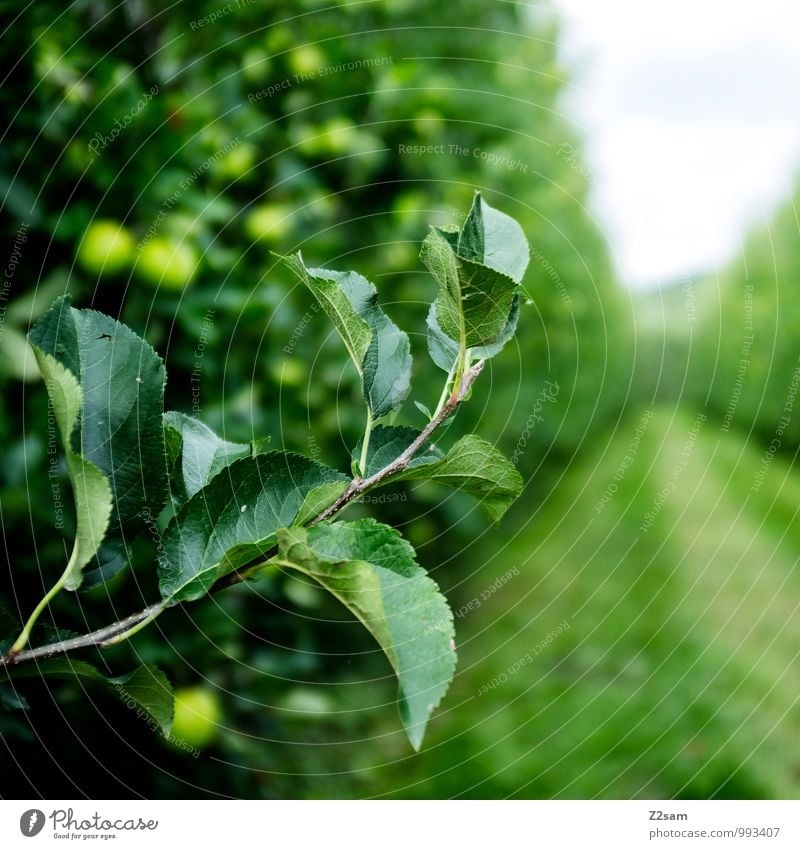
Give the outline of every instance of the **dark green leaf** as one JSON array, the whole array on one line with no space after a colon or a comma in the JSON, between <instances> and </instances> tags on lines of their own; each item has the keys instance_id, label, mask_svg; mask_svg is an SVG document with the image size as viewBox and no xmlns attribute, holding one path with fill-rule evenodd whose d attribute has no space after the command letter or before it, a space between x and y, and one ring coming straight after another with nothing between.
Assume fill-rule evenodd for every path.
<instances>
[{"instance_id":1,"label":"dark green leaf","mask_svg":"<svg viewBox=\"0 0 800 849\"><path fill-rule=\"evenodd\" d=\"M178 412L166 412L163 417L170 460L174 462L171 483L173 495L178 505L189 499L222 470L240 458L252 456L258 452L253 444L234 443L219 438L212 430L199 420Z\"/></svg>"},{"instance_id":2,"label":"dark green leaf","mask_svg":"<svg viewBox=\"0 0 800 849\"><path fill-rule=\"evenodd\" d=\"M393 411L407 396L410 390L412 363L409 340L407 334L399 329L377 305L376 296L362 312L372 330L372 339L363 363L363 391L374 420L378 419Z\"/></svg>"},{"instance_id":3,"label":"dark green leaf","mask_svg":"<svg viewBox=\"0 0 800 849\"><path fill-rule=\"evenodd\" d=\"M192 497L172 520L163 537L163 550L159 566L161 595L170 605L203 597L217 579L263 554L274 545L276 529L293 524L299 512L306 507L309 495L323 485L348 481L341 473L299 455L279 451L237 460Z\"/></svg>"},{"instance_id":4,"label":"dark green leaf","mask_svg":"<svg viewBox=\"0 0 800 849\"><path fill-rule=\"evenodd\" d=\"M93 568L84 571L80 589L83 593L89 591L108 582L127 567L129 560L129 552L125 541L117 536L103 541L93 560Z\"/></svg>"},{"instance_id":5,"label":"dark green leaf","mask_svg":"<svg viewBox=\"0 0 800 849\"><path fill-rule=\"evenodd\" d=\"M410 427L400 426L387 426L379 425L374 428L371 434L368 450L366 468L362 472L363 477L369 477L378 472L387 466L403 453L419 435L420 431ZM415 467L435 462L443 456L441 452L429 443L425 443L410 462L409 467ZM362 439L353 451L353 460L359 460L361 452Z\"/></svg>"},{"instance_id":6,"label":"dark green leaf","mask_svg":"<svg viewBox=\"0 0 800 849\"><path fill-rule=\"evenodd\" d=\"M497 340L507 325L513 302L519 287L509 278L478 263L459 258L458 262L461 285L461 304L466 335L466 344L467 348L491 344ZM437 300L437 311L440 319L444 318L442 307L449 302L441 297ZM443 324L443 329L449 334L450 330Z\"/></svg>"},{"instance_id":7,"label":"dark green leaf","mask_svg":"<svg viewBox=\"0 0 800 849\"><path fill-rule=\"evenodd\" d=\"M125 326L95 311L73 309L63 297L39 320L29 333L68 450L67 460L78 510L78 530L73 573L67 586L73 590L81 583L81 569L93 556L102 539L109 510L107 537L111 540L136 535L144 529L148 517L158 515L167 497L166 461L163 430L161 421L165 378L163 363L148 344Z\"/></svg>"},{"instance_id":8,"label":"dark green leaf","mask_svg":"<svg viewBox=\"0 0 800 849\"><path fill-rule=\"evenodd\" d=\"M375 420L396 408L409 393L412 361L407 335L394 324L377 304L377 290L366 278L354 272L341 272L318 268L307 268L299 252L291 256L280 258L311 290L341 336L361 377L364 396Z\"/></svg>"},{"instance_id":9,"label":"dark green leaf","mask_svg":"<svg viewBox=\"0 0 800 849\"><path fill-rule=\"evenodd\" d=\"M485 345L474 347L470 349L472 360L481 360L490 359L500 352L507 343L515 334L518 322L520 311L520 295L515 295L512 301L510 312L505 326L495 341Z\"/></svg>"},{"instance_id":10,"label":"dark green leaf","mask_svg":"<svg viewBox=\"0 0 800 849\"><path fill-rule=\"evenodd\" d=\"M367 627L387 656L398 678L398 702L401 718L412 746L416 749L420 747L430 715L443 697L453 676L456 660L452 612L434 581L416 563L413 549L398 532L370 518L349 523L322 524L309 529L293 528L279 531L280 565L297 570L314 579L335 596Z\"/></svg>"},{"instance_id":11,"label":"dark green leaf","mask_svg":"<svg viewBox=\"0 0 800 849\"><path fill-rule=\"evenodd\" d=\"M130 705L134 704L146 712L157 725L165 737L169 736L174 714L174 701L172 687L165 674L159 668L146 663L127 675L121 677L109 679L109 683L114 687L121 699Z\"/></svg>"},{"instance_id":12,"label":"dark green leaf","mask_svg":"<svg viewBox=\"0 0 800 849\"><path fill-rule=\"evenodd\" d=\"M429 315L429 350L437 365L449 371L453 362L468 349L480 348L485 359L487 346L496 353L510 337L516 324L517 295L520 282L528 263L528 246L520 227L513 219L487 205L478 193L462 230L458 232L433 229L423 242L421 259L441 286L434 310ZM481 359L481 353L472 357Z\"/></svg>"},{"instance_id":13,"label":"dark green leaf","mask_svg":"<svg viewBox=\"0 0 800 849\"><path fill-rule=\"evenodd\" d=\"M11 681L28 678L42 678L77 679L101 686L114 692L130 707L143 711L159 728L165 737L169 735L173 717L173 694L171 684L163 672L151 664L144 664L128 674L118 677L108 677L90 663L65 657L59 657L11 668L5 672Z\"/></svg>"},{"instance_id":14,"label":"dark green leaf","mask_svg":"<svg viewBox=\"0 0 800 849\"><path fill-rule=\"evenodd\" d=\"M23 695L18 692L11 683L0 683L0 706L7 711L24 710L29 710L29 704Z\"/></svg>"},{"instance_id":15,"label":"dark green leaf","mask_svg":"<svg viewBox=\"0 0 800 849\"><path fill-rule=\"evenodd\" d=\"M450 373L458 357L458 343L442 331L437 319L437 303L433 302L427 316L428 335L427 340L429 353L434 363L446 372ZM470 348L470 360L474 361L491 358L498 354L515 333L520 313L520 295L515 295L512 303L511 310L505 327L495 342L487 345Z\"/></svg>"},{"instance_id":16,"label":"dark green leaf","mask_svg":"<svg viewBox=\"0 0 800 849\"><path fill-rule=\"evenodd\" d=\"M4 655L13 644L22 627L22 624L19 619L11 610L4 601L0 601L0 655Z\"/></svg>"},{"instance_id":17,"label":"dark green leaf","mask_svg":"<svg viewBox=\"0 0 800 849\"><path fill-rule=\"evenodd\" d=\"M439 461L419 466L411 466L388 480L413 479L433 480L476 497L493 521L498 521L521 492L523 484L521 477L512 464L489 443L474 435L468 435L459 440Z\"/></svg>"},{"instance_id":18,"label":"dark green leaf","mask_svg":"<svg viewBox=\"0 0 800 849\"><path fill-rule=\"evenodd\" d=\"M439 324L444 333L460 345L462 340L466 349L495 342L508 322L511 306L518 289L517 284L509 277L476 262L458 257L453 253L452 249L437 231L432 231L423 243L422 260L440 283L440 291L436 303L436 313ZM452 275L449 267L442 262L440 254L450 252L458 287L456 297L452 293Z\"/></svg>"}]
</instances>

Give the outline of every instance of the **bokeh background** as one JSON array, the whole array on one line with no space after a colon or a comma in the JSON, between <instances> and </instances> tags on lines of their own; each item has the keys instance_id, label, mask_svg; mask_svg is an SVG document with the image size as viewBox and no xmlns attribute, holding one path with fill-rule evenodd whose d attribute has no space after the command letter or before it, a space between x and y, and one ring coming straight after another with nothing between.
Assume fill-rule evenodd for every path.
<instances>
[{"instance_id":1,"label":"bokeh background","mask_svg":"<svg viewBox=\"0 0 800 849\"><path fill-rule=\"evenodd\" d=\"M0 297L0 493L4 570L0 595L11 615L28 612L61 569L72 520L54 509L53 484L68 485L48 443L46 393L26 352L25 330L59 293L120 318L153 343L167 361L167 407L195 414L232 440L271 436L273 446L309 453L344 469L363 422L356 378L323 317L269 254L299 248L314 263L362 270L376 283L388 312L413 337L416 399L434 405L441 381L425 352L424 315L436 288L416 257L428 225L458 222L476 189L522 223L533 248L518 338L491 365L446 438L475 429L511 456L527 481L524 495L498 527L489 526L474 503L423 485L397 486L386 503L357 505L349 513L377 515L404 531L456 610L459 658L456 678L419 754L412 753L397 723L391 670L368 636L331 598L298 581L275 575L166 614L150 629L102 657L110 672L126 672L138 659L158 663L185 696L175 742L164 741L118 699L68 681L27 684L27 711L8 703L0 713L0 792L5 797L559 797L795 797L800 794L799 529L800 479L794 465L800 443L800 326L798 217L790 191L771 214L740 233L740 244L721 265L632 288L608 238L585 150L591 142L570 106L575 101L574 64L562 47L570 21L546 5L463 0L451 8L418 0L174 2L41 1L23 6L4 2L0 100L5 118L0 159L4 275ZM156 591L153 552L144 541L133 570L106 587L56 600L53 623L80 632L136 609ZM660 226L658 192L640 214ZM420 413L409 403L400 420L420 425Z\"/></svg>"}]
</instances>

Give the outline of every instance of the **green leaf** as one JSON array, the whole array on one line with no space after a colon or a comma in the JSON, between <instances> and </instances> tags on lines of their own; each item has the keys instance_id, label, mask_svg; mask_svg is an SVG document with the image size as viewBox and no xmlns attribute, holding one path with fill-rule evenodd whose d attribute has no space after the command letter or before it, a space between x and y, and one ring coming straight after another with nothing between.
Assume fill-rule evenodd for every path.
<instances>
[{"instance_id":1,"label":"green leaf","mask_svg":"<svg viewBox=\"0 0 800 849\"><path fill-rule=\"evenodd\" d=\"M421 257L440 285L440 292L436 301L437 319L442 330L452 339L468 348L495 342L507 324L513 301L519 287L511 278L478 263L457 257L450 246L437 232L433 231L424 239ZM432 261L433 254L449 251L455 265L458 288L456 297L451 292L452 276L449 271L442 272L441 263Z\"/></svg>"},{"instance_id":2,"label":"green leaf","mask_svg":"<svg viewBox=\"0 0 800 849\"><path fill-rule=\"evenodd\" d=\"M320 514L337 500L344 492L348 484L347 480L336 480L328 483L324 483L313 489L306 495L294 521L295 524L303 524Z\"/></svg>"},{"instance_id":3,"label":"green leaf","mask_svg":"<svg viewBox=\"0 0 800 849\"><path fill-rule=\"evenodd\" d=\"M363 362L372 338L371 328L354 305L370 297L364 290L371 285L362 276L352 273L340 273L307 268L300 252L290 255L274 255L281 261L302 281L312 293L341 337L356 367L361 375Z\"/></svg>"},{"instance_id":4,"label":"green leaf","mask_svg":"<svg viewBox=\"0 0 800 849\"><path fill-rule=\"evenodd\" d=\"M120 537L115 537L103 541L92 562L92 568L84 571L80 587L81 591L89 591L109 581L128 566L129 554L126 541Z\"/></svg>"},{"instance_id":5,"label":"green leaf","mask_svg":"<svg viewBox=\"0 0 800 849\"><path fill-rule=\"evenodd\" d=\"M26 699L9 683L4 683L0 682L0 705L5 711L28 710L29 705Z\"/></svg>"},{"instance_id":6,"label":"green leaf","mask_svg":"<svg viewBox=\"0 0 800 849\"><path fill-rule=\"evenodd\" d=\"M295 255L279 257L312 292L338 331L361 377L363 393L374 419L378 419L394 410L407 397L410 387L412 361L408 336L395 325L377 304L377 290L366 278L352 271L340 272L317 268L307 268L299 252Z\"/></svg>"},{"instance_id":7,"label":"green leaf","mask_svg":"<svg viewBox=\"0 0 800 849\"><path fill-rule=\"evenodd\" d=\"M108 481L97 467L74 451L72 436L82 408L83 394L79 385L73 374L52 357L35 346L34 351L39 368L47 387L53 413L65 447L66 463L74 497L76 514L76 527L74 544L67 566L64 587L70 590L78 589L82 581L84 568L96 554L108 528L112 510L112 492Z\"/></svg>"},{"instance_id":8,"label":"green leaf","mask_svg":"<svg viewBox=\"0 0 800 849\"><path fill-rule=\"evenodd\" d=\"M415 401L414 402L415 407L429 420L433 419L433 414L429 407L422 403L423 402Z\"/></svg>"},{"instance_id":9,"label":"green leaf","mask_svg":"<svg viewBox=\"0 0 800 849\"><path fill-rule=\"evenodd\" d=\"M65 657L48 659L35 664L12 667L5 672L11 681L28 678L40 678L77 679L98 685L114 692L131 707L144 712L157 726L165 737L169 736L173 718L174 703L172 687L165 674L152 664L144 664L128 674L118 677L108 677L90 663Z\"/></svg>"},{"instance_id":10,"label":"green leaf","mask_svg":"<svg viewBox=\"0 0 800 849\"><path fill-rule=\"evenodd\" d=\"M444 333L439 324L437 316L437 302L431 305L427 319L428 333L427 340L429 354L436 365L448 373L452 371L458 356L459 347L457 342ZM505 327L494 343L471 348L469 352L471 361L490 359L499 353L516 332L520 311L520 295L515 295L512 303L511 310Z\"/></svg>"},{"instance_id":11,"label":"green leaf","mask_svg":"<svg viewBox=\"0 0 800 849\"><path fill-rule=\"evenodd\" d=\"M521 300L519 295L515 295L512 301L511 310L508 316L505 326L495 341L491 343L481 346L477 346L470 349L472 360L484 360L492 358L499 353L515 334L520 314L520 304Z\"/></svg>"},{"instance_id":12,"label":"green leaf","mask_svg":"<svg viewBox=\"0 0 800 849\"><path fill-rule=\"evenodd\" d=\"M174 715L174 701L172 687L166 675L158 668L150 664L145 664L125 676L108 679L124 702L133 702L140 708L144 710L157 725L165 737L169 737Z\"/></svg>"},{"instance_id":13,"label":"green leaf","mask_svg":"<svg viewBox=\"0 0 800 849\"><path fill-rule=\"evenodd\" d=\"M445 321L454 338L459 339L461 303L461 282L459 273L458 260L452 241L448 239L448 232L434 227L423 241L419 258L441 286L441 297L444 303L442 310L446 315Z\"/></svg>"},{"instance_id":14,"label":"green leaf","mask_svg":"<svg viewBox=\"0 0 800 849\"><path fill-rule=\"evenodd\" d=\"M462 437L439 461L418 466L412 466L388 479L387 482L404 479L421 479L432 480L472 495L479 499L482 506L493 521L498 521L522 491L523 481L516 469L493 445L474 435Z\"/></svg>"},{"instance_id":15,"label":"green leaf","mask_svg":"<svg viewBox=\"0 0 800 849\"><path fill-rule=\"evenodd\" d=\"M366 467L363 471L363 477L369 477L385 468L405 451L419 435L420 431L410 427L402 426L389 426L379 425L373 429L369 442ZM408 465L412 468L431 463L443 457L442 452L437 449L430 443L425 443ZM352 455L354 460L359 460L361 453L362 439L355 448Z\"/></svg>"},{"instance_id":16,"label":"green leaf","mask_svg":"<svg viewBox=\"0 0 800 849\"><path fill-rule=\"evenodd\" d=\"M521 227L513 218L487 204L478 191L473 200L473 204L459 235L456 251L459 257L482 264L512 279L516 284L520 285L529 261L529 248L527 240Z\"/></svg>"},{"instance_id":17,"label":"green leaf","mask_svg":"<svg viewBox=\"0 0 800 849\"><path fill-rule=\"evenodd\" d=\"M461 292L460 307L464 322L466 347L470 348L495 342L506 327L514 298L519 288L511 279L493 270L474 262L459 258L458 263ZM441 295L437 300L437 313L442 327L448 335L454 336L452 326L454 309L449 299Z\"/></svg>"},{"instance_id":18,"label":"green leaf","mask_svg":"<svg viewBox=\"0 0 800 849\"><path fill-rule=\"evenodd\" d=\"M434 581L416 564L414 550L396 530L368 519L353 522L322 524L309 529L293 528L279 530L280 565L299 571L314 579L335 596L360 620L375 638L387 656L398 678L398 705L404 728L415 751L421 745L429 717L446 693L454 672L456 660L452 611Z\"/></svg>"},{"instance_id":19,"label":"green leaf","mask_svg":"<svg viewBox=\"0 0 800 849\"><path fill-rule=\"evenodd\" d=\"M518 224L508 216L492 208L477 194L471 210L461 231L432 230L423 242L421 259L440 285L434 313L429 314L429 349L437 364L444 368L443 362L453 362L468 349L505 344L515 327L514 309L518 309L518 295L519 285L529 260L528 244ZM455 355L449 351L455 345Z\"/></svg>"},{"instance_id":20,"label":"green leaf","mask_svg":"<svg viewBox=\"0 0 800 849\"><path fill-rule=\"evenodd\" d=\"M178 412L166 412L163 417L169 456L174 465L171 482L174 500L180 505L194 495L221 471L239 459L261 453L261 442L248 444L231 442L221 439L207 426L199 420Z\"/></svg>"},{"instance_id":21,"label":"green leaf","mask_svg":"<svg viewBox=\"0 0 800 849\"><path fill-rule=\"evenodd\" d=\"M144 531L148 517L159 515L167 496L166 460L162 416L165 375L163 363L147 343L122 324L95 311L73 309L66 298L59 299L28 334L48 389L67 451L67 462L78 508L78 529L76 568L68 586L74 590L82 580L77 564L94 555L104 533L100 530L108 511L109 490L112 503L105 540L111 547Z\"/></svg>"},{"instance_id":22,"label":"green leaf","mask_svg":"<svg viewBox=\"0 0 800 849\"><path fill-rule=\"evenodd\" d=\"M363 314L372 329L372 339L363 363L363 391L374 420L378 419L390 413L408 396L410 389L412 362L409 340L407 334L399 329L377 305L376 296L364 307Z\"/></svg>"},{"instance_id":23,"label":"green leaf","mask_svg":"<svg viewBox=\"0 0 800 849\"><path fill-rule=\"evenodd\" d=\"M427 337L427 343L429 355L435 364L449 374L452 372L459 355L459 343L445 333L442 329L437 316L438 300L431 304L426 321L428 330Z\"/></svg>"},{"instance_id":24,"label":"green leaf","mask_svg":"<svg viewBox=\"0 0 800 849\"><path fill-rule=\"evenodd\" d=\"M159 569L161 593L168 605L197 599L206 594L215 581L268 551L275 543L276 529L293 524L300 511L307 508L308 497L324 484L347 482L347 478L338 472L300 455L278 452L270 452L236 461L191 498L171 521L164 534Z\"/></svg>"}]
</instances>

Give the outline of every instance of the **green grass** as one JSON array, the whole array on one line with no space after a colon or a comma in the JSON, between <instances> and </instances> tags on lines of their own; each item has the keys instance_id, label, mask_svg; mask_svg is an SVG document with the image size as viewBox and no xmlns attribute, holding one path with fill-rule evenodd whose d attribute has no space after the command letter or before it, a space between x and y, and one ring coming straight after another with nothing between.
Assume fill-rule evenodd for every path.
<instances>
[{"instance_id":1,"label":"green grass","mask_svg":"<svg viewBox=\"0 0 800 849\"><path fill-rule=\"evenodd\" d=\"M573 466L530 516L525 513L525 499L499 529L486 535L481 553L486 563L453 601L456 610L514 566L520 571L476 610L457 620L460 670L420 756L374 769L375 792L408 796L527 797L797 797L800 793L800 712L798 705L800 626L799 524L800 486L784 460L775 459L759 491L749 491L763 451L707 420L688 449L695 416L656 411L614 494L600 513L595 510L629 451L640 414L632 414L612 438L601 460L588 458ZM514 675L507 672L564 621L570 626ZM671 478L674 485L649 529L642 530L643 519ZM505 672L508 679L481 695L481 688Z\"/></svg>"}]
</instances>

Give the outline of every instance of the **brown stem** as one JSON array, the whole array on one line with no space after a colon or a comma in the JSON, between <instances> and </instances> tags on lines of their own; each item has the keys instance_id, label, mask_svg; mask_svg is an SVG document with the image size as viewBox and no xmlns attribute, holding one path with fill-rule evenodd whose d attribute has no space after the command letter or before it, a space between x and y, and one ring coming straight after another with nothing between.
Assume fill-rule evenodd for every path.
<instances>
[{"instance_id":1,"label":"brown stem","mask_svg":"<svg viewBox=\"0 0 800 849\"><path fill-rule=\"evenodd\" d=\"M391 463L367 479L354 479L343 494L329 507L309 523L312 526L327 520L337 513L355 498L370 489L381 484L385 479L405 469L418 451L432 435L455 410L466 395L483 367L482 359L466 372L461 382L461 388L458 395L453 394L438 413L426 426L409 446Z\"/></svg>"},{"instance_id":2,"label":"brown stem","mask_svg":"<svg viewBox=\"0 0 800 849\"><path fill-rule=\"evenodd\" d=\"M9 667L29 660L43 660L58 654L79 649L95 647L102 648L112 644L113 638L123 633L152 615L162 604L158 603L150 606L124 619L87 634L67 639L32 649L9 653L0 658L0 668Z\"/></svg>"}]
</instances>

